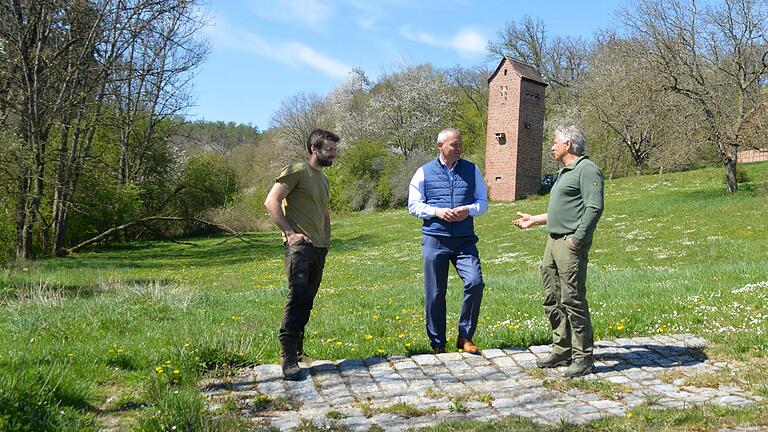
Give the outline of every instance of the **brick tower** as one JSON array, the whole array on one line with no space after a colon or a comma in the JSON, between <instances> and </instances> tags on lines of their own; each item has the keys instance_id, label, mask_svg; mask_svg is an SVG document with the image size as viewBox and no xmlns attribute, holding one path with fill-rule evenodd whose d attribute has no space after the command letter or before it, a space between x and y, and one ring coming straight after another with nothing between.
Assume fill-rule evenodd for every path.
<instances>
[{"instance_id":1,"label":"brick tower","mask_svg":"<svg viewBox=\"0 0 768 432\"><path fill-rule=\"evenodd\" d=\"M546 85L537 71L530 65L505 56L489 79L489 92L485 168L485 179L488 186L490 200L512 201L539 192L541 181L541 167L544 115L544 92Z\"/></svg>"}]
</instances>

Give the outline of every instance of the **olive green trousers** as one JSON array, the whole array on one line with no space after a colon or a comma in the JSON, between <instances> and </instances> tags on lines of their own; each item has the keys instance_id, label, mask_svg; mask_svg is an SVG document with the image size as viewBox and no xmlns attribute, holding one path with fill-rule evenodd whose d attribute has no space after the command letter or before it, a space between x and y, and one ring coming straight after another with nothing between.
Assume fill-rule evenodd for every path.
<instances>
[{"instance_id":1,"label":"olive green trousers","mask_svg":"<svg viewBox=\"0 0 768 432\"><path fill-rule=\"evenodd\" d=\"M588 253L592 242L590 238L585 241L581 248L575 248L566 242L567 236L549 235L540 269L545 295L543 306L551 326L553 334L552 354L566 358L592 360L593 350L593 335L591 319L586 294L586 281L588 261Z\"/></svg>"}]
</instances>

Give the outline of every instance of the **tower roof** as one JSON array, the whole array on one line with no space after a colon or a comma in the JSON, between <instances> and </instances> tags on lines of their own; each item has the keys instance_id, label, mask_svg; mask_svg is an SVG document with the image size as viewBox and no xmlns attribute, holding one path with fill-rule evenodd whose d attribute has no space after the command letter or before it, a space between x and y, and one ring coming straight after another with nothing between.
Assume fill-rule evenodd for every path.
<instances>
[{"instance_id":1,"label":"tower roof","mask_svg":"<svg viewBox=\"0 0 768 432\"><path fill-rule=\"evenodd\" d=\"M488 82L491 82L499 71L506 61L514 72L523 79L525 79L534 82L543 86L547 86L547 82L544 82L541 76L533 65L528 64L510 57L506 56L501 59L499 64L491 76L489 77Z\"/></svg>"}]
</instances>

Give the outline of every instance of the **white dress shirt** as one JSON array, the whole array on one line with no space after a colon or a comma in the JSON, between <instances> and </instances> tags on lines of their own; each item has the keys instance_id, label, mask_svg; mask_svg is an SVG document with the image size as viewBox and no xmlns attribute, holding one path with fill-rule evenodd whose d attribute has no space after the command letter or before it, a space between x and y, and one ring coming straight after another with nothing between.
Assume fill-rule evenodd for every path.
<instances>
[{"instance_id":1,"label":"white dress shirt","mask_svg":"<svg viewBox=\"0 0 768 432\"><path fill-rule=\"evenodd\" d=\"M423 167L419 167L409 183L408 206L409 214L424 219L429 219L435 216L437 207L429 205L425 202L424 175ZM478 167L475 165L475 181L474 202L468 205L469 215L473 217L481 215L487 211L488 205L487 192L483 177ZM438 159L442 167L447 173L451 182L454 174L453 168L449 169L447 167L439 157Z\"/></svg>"}]
</instances>

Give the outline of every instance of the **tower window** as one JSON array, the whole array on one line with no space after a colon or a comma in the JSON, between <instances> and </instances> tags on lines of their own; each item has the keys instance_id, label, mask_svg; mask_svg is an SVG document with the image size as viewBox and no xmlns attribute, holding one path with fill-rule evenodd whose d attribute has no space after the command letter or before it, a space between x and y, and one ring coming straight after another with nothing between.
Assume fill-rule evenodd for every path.
<instances>
[{"instance_id":1,"label":"tower window","mask_svg":"<svg viewBox=\"0 0 768 432\"><path fill-rule=\"evenodd\" d=\"M496 183L497 182L501 181L502 177L498 176L496 176L495 179Z\"/></svg>"},{"instance_id":2,"label":"tower window","mask_svg":"<svg viewBox=\"0 0 768 432\"><path fill-rule=\"evenodd\" d=\"M506 137L504 133L496 133L495 136L496 139L500 146L501 145L505 145L506 143Z\"/></svg>"}]
</instances>

